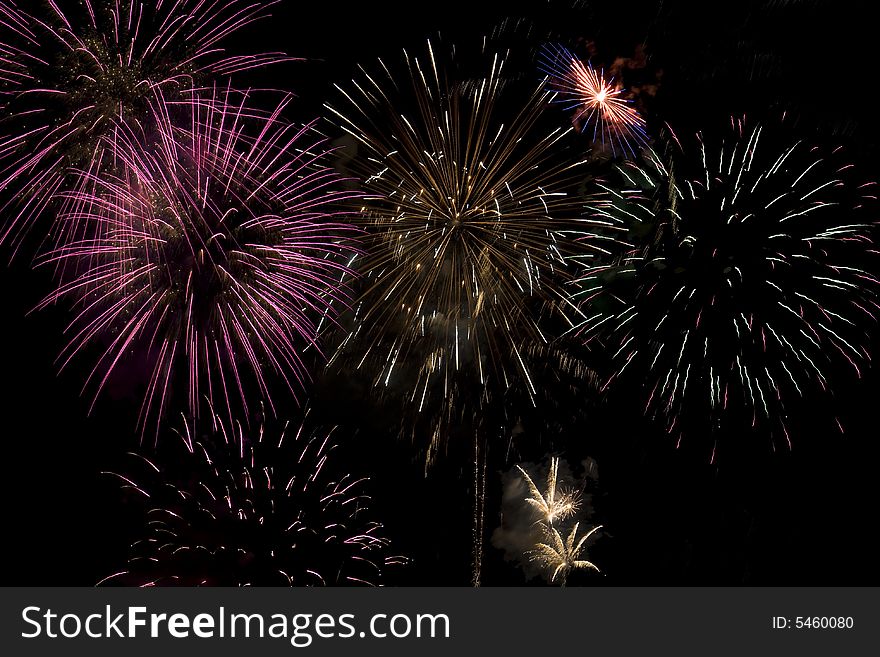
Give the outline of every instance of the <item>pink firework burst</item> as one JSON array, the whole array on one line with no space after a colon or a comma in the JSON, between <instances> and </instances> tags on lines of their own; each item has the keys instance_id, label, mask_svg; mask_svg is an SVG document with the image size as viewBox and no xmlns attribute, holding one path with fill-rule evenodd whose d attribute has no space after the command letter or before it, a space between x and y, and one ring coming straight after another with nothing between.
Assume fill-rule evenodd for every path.
<instances>
[{"instance_id":1,"label":"pink firework burst","mask_svg":"<svg viewBox=\"0 0 880 657\"><path fill-rule=\"evenodd\" d=\"M102 137L110 131L115 120L141 120L147 117L148 103L158 89L167 97L184 94L195 86L210 85L214 79L289 58L277 53L236 56L224 52L223 41L262 16L278 1L220 0L50 0L26 11L12 0L0 0L0 209L5 217L0 222L0 243L10 243L17 251L38 218L56 214L46 210L58 191L65 190L71 168L98 170L103 164L105 152Z\"/></svg>"},{"instance_id":2,"label":"pink firework burst","mask_svg":"<svg viewBox=\"0 0 880 657\"><path fill-rule=\"evenodd\" d=\"M60 357L62 368L85 352L98 354L85 386L97 397L113 374L131 377L139 362L148 373L140 420L141 431L163 416L172 398L185 401L194 417L205 397L217 408L247 412L251 396L267 402L274 412L269 379L279 380L295 395L309 373L305 351L317 351L316 332L347 299L344 285L355 250L356 231L346 223L339 204L356 196L326 161L331 151L310 126L296 127L281 120L286 101L268 115L248 110L245 95L215 92L184 102L155 101L149 129L122 123L102 144L113 153L116 173L98 176L83 170L61 223L75 223L88 237L55 248L40 262L54 263L62 274L61 285L41 305L72 297L76 313L68 329L69 340Z\"/></svg>"},{"instance_id":3,"label":"pink firework burst","mask_svg":"<svg viewBox=\"0 0 880 657\"><path fill-rule=\"evenodd\" d=\"M542 50L541 69L548 77L548 87L558 95L558 102L565 104L567 110L573 110L572 123L582 132L591 133L592 140L604 148L610 148L612 152L632 155L637 147L646 143L645 121L625 95L625 90L614 83L614 78L606 79L603 70L594 68L589 62L584 62L563 46L547 46Z\"/></svg>"}]
</instances>

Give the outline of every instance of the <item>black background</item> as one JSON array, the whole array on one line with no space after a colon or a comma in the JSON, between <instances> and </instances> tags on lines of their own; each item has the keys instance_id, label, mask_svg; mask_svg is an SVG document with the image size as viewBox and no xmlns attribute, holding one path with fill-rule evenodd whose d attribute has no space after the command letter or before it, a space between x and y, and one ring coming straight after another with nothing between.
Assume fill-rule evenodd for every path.
<instances>
[{"instance_id":1,"label":"black background","mask_svg":"<svg viewBox=\"0 0 880 657\"><path fill-rule=\"evenodd\" d=\"M876 57L867 2L613 2L576 12L562 11L563 2L329 2L287 1L273 11L274 18L251 28L240 47L283 51L308 59L253 75L254 85L294 90L299 97L292 112L303 121L319 114L335 83L348 81L356 63L394 55L403 47L416 48L439 30L447 41L478 39L506 16L527 16L568 38L584 35L597 38L604 52L629 56L635 44L646 41L653 62L665 71L657 112L679 130L698 129L732 114L763 114L772 107L796 112L806 129L847 144L867 178L877 177ZM570 423L555 447L574 463L591 456L600 464L595 517L609 529L591 554L604 569L604 584L858 584L880 583L876 555L878 377L871 369L863 380L842 377L832 406L806 403L795 414L794 451L772 451L760 437L743 434L743 446L711 465L703 454L677 449L620 394ZM3 583L23 585L90 585L123 566L128 544L137 534L139 518L128 510L115 482L99 473L118 467L128 449L137 449L135 399L107 394L89 417L88 399L78 396L84 372L74 369L58 374L54 359L63 342L64 307L29 315L51 282L20 258L0 270L2 305L2 491ZM319 412L359 429L344 445L353 471L371 475L376 510L399 551L412 557L413 565L390 576L390 584L467 585L470 581L469 465L463 461L444 463L426 479L407 442L396 439L384 410L370 404L370 391L319 379L314 403ZM498 523L497 502L489 504L483 584L522 584L525 578L487 539ZM523 460L541 460L547 445L527 445L528 431L516 455ZM489 496L501 497L501 472L509 463L489 471ZM570 584L597 582L596 578L573 576ZM846 427L843 436L835 427L835 415Z\"/></svg>"}]
</instances>

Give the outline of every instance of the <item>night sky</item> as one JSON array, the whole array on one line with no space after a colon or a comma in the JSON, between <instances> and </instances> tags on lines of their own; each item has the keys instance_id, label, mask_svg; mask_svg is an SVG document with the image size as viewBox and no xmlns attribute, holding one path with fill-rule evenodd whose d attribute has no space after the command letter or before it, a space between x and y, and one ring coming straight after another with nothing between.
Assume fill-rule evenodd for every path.
<instances>
[{"instance_id":1,"label":"night sky","mask_svg":"<svg viewBox=\"0 0 880 657\"><path fill-rule=\"evenodd\" d=\"M760 430L739 429L724 438L725 448L711 464L704 444L676 447L661 422L644 416L635 392L624 385L605 395L586 382L549 377L547 403L531 409L514 393L497 400L498 438L489 441L482 585L544 585L506 557L491 537L501 523L504 490L515 464L531 464L538 473L556 453L583 479L585 464L595 464L599 476L587 479L586 524L604 524L604 533L588 551L603 575L574 573L568 585L877 585L880 581L874 523L878 501L876 405L880 384L876 368L866 367L860 380L844 368L830 373L833 395L808 394L788 407L793 450L772 445ZM548 38L568 45L595 39L601 58L630 57L642 43L652 71L663 71L659 91L646 107L649 132L669 124L681 135L722 125L733 115L767 119L784 113L796 121L798 133L845 146L864 179L880 179L875 93L876 51L866 2L649 0L594 3L561 0L319 3L286 0L273 10L273 19L252 25L229 43L230 50L279 50L305 59L244 75L248 85L294 91L298 97L289 109L290 119L304 122L325 114L323 103L338 100L332 85L349 83L358 63L372 66L377 57L395 59L402 48L419 50L430 36L468 48L497 33L519 78L539 82L533 52ZM40 312L31 312L52 285L51 276L21 256L0 269L4 385L0 403L4 443L4 585L91 585L125 566L130 544L142 534L143 514L107 472L125 469L129 451L142 450L135 427L140 399L135 385L112 385L89 414L90 397L79 395L90 364L86 359L59 374L55 361L70 314L63 303ZM340 425L338 459L350 472L369 477L373 516L381 520L394 552L409 557L410 565L387 570L384 585L471 585L473 476L469 443L450 437L448 450L426 476L421 451L399 426L400 413L386 397L379 399L362 373L316 368L307 395L313 422ZM607 354L564 343L602 375ZM281 415L296 421L301 407L281 394ZM876 354L880 335L877 325L867 327ZM560 109L550 108L547 120L564 120ZM335 138L339 130L326 121L321 128Z\"/></svg>"}]
</instances>

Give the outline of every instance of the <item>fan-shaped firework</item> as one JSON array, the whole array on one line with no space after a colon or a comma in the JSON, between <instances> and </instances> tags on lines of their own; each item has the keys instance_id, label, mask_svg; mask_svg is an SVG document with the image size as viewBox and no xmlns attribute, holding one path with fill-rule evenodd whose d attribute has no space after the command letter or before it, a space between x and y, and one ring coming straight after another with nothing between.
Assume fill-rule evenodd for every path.
<instances>
[{"instance_id":1,"label":"fan-shaped firework","mask_svg":"<svg viewBox=\"0 0 880 657\"><path fill-rule=\"evenodd\" d=\"M257 116L231 94L215 94L204 101L156 105L157 123L147 134L125 125L106 140L105 147L112 148L119 174L95 178L84 172L83 192L74 195L78 212L61 220L97 226L84 232L95 236L58 248L45 261L60 264L68 279L43 304L69 296L76 302L69 342L60 357L64 366L92 344L101 349L88 381L98 394L121 363L133 357L147 359L150 375L141 415L142 424L163 414L171 391L187 397L191 413L196 416L203 395L219 408L241 407L247 416L248 396L255 393L272 405L268 377L272 375L293 392L308 373L303 351L314 346L319 324L327 319L332 302L344 299L343 279L353 254L353 227L336 221L340 212L335 203L353 197L340 184L340 177L325 165L330 152L309 127L298 128L280 120L284 102L271 114Z\"/></svg>"},{"instance_id":2,"label":"fan-shaped firework","mask_svg":"<svg viewBox=\"0 0 880 657\"><path fill-rule=\"evenodd\" d=\"M779 148L777 138L761 127L750 129L735 121L731 139L713 143L698 135L694 145L674 155L670 169L655 159L651 166L621 165L622 190L608 184L594 199L596 231L622 244L620 261L595 263L581 282L587 334L593 336L597 328L609 331L618 368L614 380L629 372L645 385L647 410L667 416L669 429L680 437L688 427L703 435L744 410L749 424L770 420L789 441L786 425L788 403L812 390L825 391L840 364L858 373L869 358L867 333L877 312L877 283L871 263L876 253L871 236L876 216L867 211L875 186L853 183L853 170L840 151L813 147L802 141ZM613 290L621 281L635 284L634 301ZM619 304L615 311L604 305L612 298Z\"/></svg>"},{"instance_id":3,"label":"fan-shaped firework","mask_svg":"<svg viewBox=\"0 0 880 657\"><path fill-rule=\"evenodd\" d=\"M194 423L187 423L173 455L164 465L157 458L137 457L139 473L114 474L126 488L143 497L148 507L147 535L132 545L130 559L125 569L102 581L128 585L291 585L296 586L378 584L386 565L404 563L402 558L388 555L389 541L380 535L381 526L369 519L369 498L363 493L365 479L334 472L332 432L309 432L301 427L287 427L276 436L264 434L262 427L254 436L245 432L240 424L227 425L215 417L213 428L206 436L198 435Z\"/></svg>"},{"instance_id":4,"label":"fan-shaped firework","mask_svg":"<svg viewBox=\"0 0 880 657\"><path fill-rule=\"evenodd\" d=\"M69 168L99 169L106 145L100 138L111 130L114 119L143 120L153 93L160 89L166 96L182 93L217 76L223 76L284 58L277 54L230 56L223 51L222 40L263 15L277 1L251 2L244 0L73 0L41 3L37 13L30 13L11 0L0 0L0 185L4 218L0 226L0 243L8 241L18 246L35 220L44 213L55 192L63 188Z\"/></svg>"},{"instance_id":5,"label":"fan-shaped firework","mask_svg":"<svg viewBox=\"0 0 880 657\"><path fill-rule=\"evenodd\" d=\"M557 480L559 460L556 456L551 458L550 468L548 473L546 493L542 493L525 470L521 466L516 467L527 483L530 495L525 500L538 514L541 520L551 526L557 521L563 520L576 514L580 506L580 501L576 492L565 490L557 486Z\"/></svg>"},{"instance_id":6,"label":"fan-shaped firework","mask_svg":"<svg viewBox=\"0 0 880 657\"><path fill-rule=\"evenodd\" d=\"M518 561L528 580L539 574L551 582L560 582L564 585L570 570L596 567L582 558L585 544L598 527L583 537L577 535L578 529L593 514L592 495L585 492L591 484L586 480L579 480L559 458L551 455L548 468L525 463L516 466L503 476L504 489L500 516L501 523L492 534L492 545L504 551L506 560ZM597 480L596 462L589 458L582 463L590 480ZM535 482L546 475L546 488L542 491Z\"/></svg>"},{"instance_id":7,"label":"fan-shaped firework","mask_svg":"<svg viewBox=\"0 0 880 657\"><path fill-rule=\"evenodd\" d=\"M541 69L548 77L548 87L557 94L555 101L564 104L566 110L575 110L571 122L583 132L589 133L594 143L599 144L604 148L610 148L613 153L634 154L639 147L647 143L644 120L624 94L624 90L615 84L613 78L606 79L603 70L594 69L589 62L585 63L563 46L544 46L541 53Z\"/></svg>"},{"instance_id":8,"label":"fan-shaped firework","mask_svg":"<svg viewBox=\"0 0 880 657\"><path fill-rule=\"evenodd\" d=\"M478 384L472 398L479 399L489 381L507 386L510 375L528 376L520 349L524 336L544 341L531 308L555 298L557 269L563 266L566 237L580 208L576 197L568 193L577 164L556 159L565 130L540 131L539 117L548 95L540 89L532 91L525 105L511 112L499 101L503 62L496 57L486 79L459 85L451 80L452 66L445 68L429 42L427 58L406 57L406 77L397 79L383 63L380 78L366 73L346 95L346 109L330 108L357 142L358 154L354 166L364 182L368 198L362 213L369 238L359 269L366 274L365 288L357 307L356 326L342 349L354 355L359 366L369 359L378 365L377 386L394 386L393 378L409 368L413 373L409 398L421 410L433 395L441 406L451 401L456 375L465 369Z\"/></svg>"},{"instance_id":9,"label":"fan-shaped firework","mask_svg":"<svg viewBox=\"0 0 880 657\"><path fill-rule=\"evenodd\" d=\"M575 523L565 540L558 530L551 526L547 527L546 543L538 543L532 554L532 558L542 566L548 576L551 583L558 582L564 587L571 572L576 570L591 569L598 572L599 568L591 562L582 558L587 541L596 532L601 529L601 525L595 527L582 536L578 536L579 523Z\"/></svg>"}]
</instances>

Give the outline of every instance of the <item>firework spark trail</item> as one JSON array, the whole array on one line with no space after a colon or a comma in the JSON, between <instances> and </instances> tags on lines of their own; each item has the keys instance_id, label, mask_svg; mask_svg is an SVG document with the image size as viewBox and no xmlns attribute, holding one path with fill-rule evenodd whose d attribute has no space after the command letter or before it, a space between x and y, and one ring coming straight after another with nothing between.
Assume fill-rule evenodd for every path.
<instances>
[{"instance_id":1,"label":"firework spark trail","mask_svg":"<svg viewBox=\"0 0 880 657\"><path fill-rule=\"evenodd\" d=\"M558 530L551 526L547 527L546 543L538 543L531 556L545 571L548 575L551 583L558 581L564 587L570 574L576 570L592 569L598 572L599 568L591 562L582 558L586 543L591 536L601 529L602 525L597 526L578 538L579 523L575 523L565 540Z\"/></svg>"},{"instance_id":2,"label":"firework spark trail","mask_svg":"<svg viewBox=\"0 0 880 657\"><path fill-rule=\"evenodd\" d=\"M146 535L131 546L131 557L125 569L105 579L101 583L149 586L162 585L278 585L305 586L378 584L386 567L405 563L405 559L389 554L389 541L381 535L381 525L368 519L370 499L363 492L365 480L334 470L332 431L308 431L302 426L284 427L277 437L262 428L250 435L240 423L228 424L215 415L211 431L200 436L193 421L185 422L173 457L166 461L135 454L136 473L109 473L148 505Z\"/></svg>"},{"instance_id":3,"label":"firework spark trail","mask_svg":"<svg viewBox=\"0 0 880 657\"><path fill-rule=\"evenodd\" d=\"M732 139L712 143L698 134L693 150L676 151L669 169L655 157L645 165L628 163L618 168L622 185L604 184L591 203L597 235L604 233L609 257L589 264L576 293L583 312L580 329L587 338L607 339L618 368L609 385L626 375L638 377L644 382L646 411L667 417L667 427L680 443L688 421L708 417L712 426L697 426L694 434L710 432L745 408L752 427L764 421L791 446L786 418L788 402L804 397L808 390L829 394L832 367L839 363L859 375L869 361L869 330L878 312L877 281L870 263L877 254L872 239L876 185L854 183L853 167L844 160L842 151L815 148L802 141L780 147L772 131L733 121ZM636 293L620 292L627 283Z\"/></svg>"},{"instance_id":4,"label":"firework spark trail","mask_svg":"<svg viewBox=\"0 0 880 657\"><path fill-rule=\"evenodd\" d=\"M76 311L68 329L69 340L59 359L63 368L86 351L100 353L83 389L94 388L93 404L112 375L133 353L149 359L151 372L140 416L141 431L163 416L174 388L187 397L190 413L197 418L204 395L219 409L247 411L255 387L274 413L269 374L295 394L309 374L303 351L316 347L318 324L334 318L335 307L346 302L347 265L355 253L356 229L342 221L348 216L339 206L357 195L345 189L327 161L332 152L310 128L290 125L281 118L287 100L269 114L250 112L246 95L217 91L201 100L173 103L156 100L155 135L124 124L106 140L120 173L96 177L85 171L74 200L78 211L59 220L96 226L85 231L93 237L67 244L49 253L42 264L63 263L66 280L42 303L42 307L70 297Z\"/></svg>"},{"instance_id":5,"label":"firework spark trail","mask_svg":"<svg viewBox=\"0 0 880 657\"><path fill-rule=\"evenodd\" d=\"M574 110L573 122L583 133L590 133L593 142L611 150L615 155L619 152L625 156L634 156L637 151L647 144L646 124L643 118L624 95L625 91L614 83L613 78L606 79L601 69L594 69L589 62L585 63L564 47L559 45L548 45L542 49L540 57L540 68L548 77L548 86L556 95L553 101L565 105L565 110Z\"/></svg>"},{"instance_id":6,"label":"firework spark trail","mask_svg":"<svg viewBox=\"0 0 880 657\"><path fill-rule=\"evenodd\" d=\"M368 196L362 212L368 239L358 267L367 280L358 303L354 329L334 358L353 354L358 368L368 361L377 365L376 387L389 387L396 373L414 368L419 371L408 398L420 413L432 396L448 401L454 394L458 373L467 370L483 389L491 383L503 388L515 377L529 378L520 349L524 339L547 342L529 308L556 299L558 271L565 266L564 253L580 209L577 197L568 193L580 162L555 160L568 130L539 131L538 120L548 96L538 87L519 112L504 116L508 106L499 102L504 62L496 56L487 77L476 83L456 84L450 81L452 68L429 41L427 57L419 58L405 54L406 78L397 78L383 62L377 75L366 71L345 90L341 106L328 108L357 143L356 166ZM428 452L431 462L445 432L437 429Z\"/></svg>"},{"instance_id":7,"label":"firework spark trail","mask_svg":"<svg viewBox=\"0 0 880 657\"><path fill-rule=\"evenodd\" d=\"M472 538L474 548L472 552L472 575L471 582L473 587L480 587L482 577L482 565L485 528L486 502L486 477L488 465L488 446L479 436L475 434L473 444L474 453L473 476L474 498Z\"/></svg>"},{"instance_id":8,"label":"firework spark trail","mask_svg":"<svg viewBox=\"0 0 880 657\"><path fill-rule=\"evenodd\" d=\"M45 214L56 193L65 189L71 167L96 171L103 167L106 144L101 138L113 130L116 120L137 121L148 117L147 107L157 90L168 96L185 94L195 86L212 84L212 80L291 58L275 53L232 56L223 51L223 42L249 24L264 17L277 1L253 2L246 0L159 0L153 3L137 0L48 2L41 13L29 13L10 0L0 0L0 129L0 209L6 217L0 225L0 244L8 243L17 251L34 223ZM56 244L83 235L52 234Z\"/></svg>"},{"instance_id":9,"label":"firework spark trail","mask_svg":"<svg viewBox=\"0 0 880 657\"><path fill-rule=\"evenodd\" d=\"M558 487L557 481L559 461L558 457L552 457L547 479L546 493L542 493L525 470L521 466L516 466L526 482L531 496L525 500L539 515L541 520L551 526L557 521L564 520L576 514L580 507L580 502L575 492L567 491Z\"/></svg>"}]
</instances>

